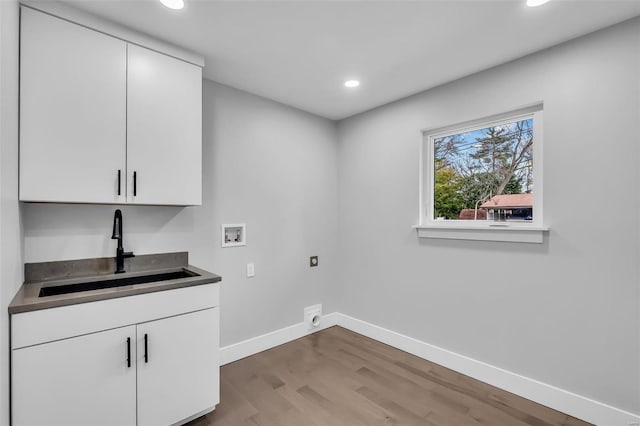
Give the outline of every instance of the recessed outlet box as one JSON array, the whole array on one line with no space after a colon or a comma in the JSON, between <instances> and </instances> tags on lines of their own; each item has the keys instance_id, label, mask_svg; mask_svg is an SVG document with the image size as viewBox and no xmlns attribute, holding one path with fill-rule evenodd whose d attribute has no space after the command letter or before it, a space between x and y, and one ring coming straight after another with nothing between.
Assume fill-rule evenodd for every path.
<instances>
[{"instance_id":1,"label":"recessed outlet box","mask_svg":"<svg viewBox=\"0 0 640 426\"><path fill-rule=\"evenodd\" d=\"M309 331L319 328L321 324L322 314L322 304L317 304L304 308L304 321Z\"/></svg>"},{"instance_id":2,"label":"recessed outlet box","mask_svg":"<svg viewBox=\"0 0 640 426\"><path fill-rule=\"evenodd\" d=\"M318 266L318 256L311 256L310 259L310 267L314 267Z\"/></svg>"},{"instance_id":3,"label":"recessed outlet box","mask_svg":"<svg viewBox=\"0 0 640 426\"><path fill-rule=\"evenodd\" d=\"M231 247L242 246L246 245L246 226L243 222L243 224L221 224L221 245L223 248L227 247Z\"/></svg>"}]
</instances>

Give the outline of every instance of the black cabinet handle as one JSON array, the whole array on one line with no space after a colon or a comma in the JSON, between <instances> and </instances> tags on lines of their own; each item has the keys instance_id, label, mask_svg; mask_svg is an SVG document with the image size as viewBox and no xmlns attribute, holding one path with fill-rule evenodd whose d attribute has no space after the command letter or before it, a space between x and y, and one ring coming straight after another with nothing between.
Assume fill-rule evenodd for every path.
<instances>
[{"instance_id":1,"label":"black cabinet handle","mask_svg":"<svg viewBox=\"0 0 640 426\"><path fill-rule=\"evenodd\" d=\"M148 363L148 336L145 332L144 339L144 362L147 363Z\"/></svg>"},{"instance_id":2,"label":"black cabinet handle","mask_svg":"<svg viewBox=\"0 0 640 426\"><path fill-rule=\"evenodd\" d=\"M129 336L127 339L127 367L130 368L131 366L131 339Z\"/></svg>"},{"instance_id":3,"label":"black cabinet handle","mask_svg":"<svg viewBox=\"0 0 640 426\"><path fill-rule=\"evenodd\" d=\"M122 170L118 169L118 190L117 195L120 196L121 194L121 171Z\"/></svg>"},{"instance_id":4,"label":"black cabinet handle","mask_svg":"<svg viewBox=\"0 0 640 426\"><path fill-rule=\"evenodd\" d=\"M133 196L136 196L137 194L137 173L135 170L133 173Z\"/></svg>"}]
</instances>

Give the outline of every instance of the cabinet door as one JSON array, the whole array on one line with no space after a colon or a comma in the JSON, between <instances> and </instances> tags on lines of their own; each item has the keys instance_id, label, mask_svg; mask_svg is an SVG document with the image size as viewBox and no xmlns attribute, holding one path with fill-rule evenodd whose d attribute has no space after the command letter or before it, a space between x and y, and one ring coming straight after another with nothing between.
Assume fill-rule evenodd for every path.
<instances>
[{"instance_id":1,"label":"cabinet door","mask_svg":"<svg viewBox=\"0 0 640 426\"><path fill-rule=\"evenodd\" d=\"M23 7L21 11L20 90L20 199L26 201L116 203L125 201L126 133L126 43L93 30ZM118 196L118 170L121 171L121 196Z\"/></svg>"},{"instance_id":2,"label":"cabinet door","mask_svg":"<svg viewBox=\"0 0 640 426\"><path fill-rule=\"evenodd\" d=\"M14 350L12 352L12 422L14 426L32 426L36 425L59 426L90 426L95 425L136 426L135 326L121 328ZM127 338L130 338L131 363L129 368L127 361Z\"/></svg>"},{"instance_id":3,"label":"cabinet door","mask_svg":"<svg viewBox=\"0 0 640 426\"><path fill-rule=\"evenodd\" d=\"M128 202L138 204L183 205L200 205L202 188L202 72L201 67L141 47L129 44L128 57L127 161L129 186Z\"/></svg>"},{"instance_id":4,"label":"cabinet door","mask_svg":"<svg viewBox=\"0 0 640 426\"><path fill-rule=\"evenodd\" d=\"M173 424L197 414L212 410L219 401L219 354L218 307L138 325L137 331L138 339L138 426L152 426ZM145 335L147 342L145 351Z\"/></svg>"}]
</instances>

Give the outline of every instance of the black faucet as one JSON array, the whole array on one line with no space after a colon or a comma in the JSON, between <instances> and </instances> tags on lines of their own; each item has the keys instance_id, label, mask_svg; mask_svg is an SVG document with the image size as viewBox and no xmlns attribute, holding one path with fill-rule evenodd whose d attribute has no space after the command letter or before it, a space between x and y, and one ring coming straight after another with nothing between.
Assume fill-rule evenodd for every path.
<instances>
[{"instance_id":1,"label":"black faucet","mask_svg":"<svg viewBox=\"0 0 640 426\"><path fill-rule=\"evenodd\" d=\"M133 252L125 252L123 248L123 234L122 217L122 213L120 209L116 209L114 216L112 239L118 239L118 244L116 254L116 269L115 273L124 273L124 258L134 257Z\"/></svg>"}]
</instances>

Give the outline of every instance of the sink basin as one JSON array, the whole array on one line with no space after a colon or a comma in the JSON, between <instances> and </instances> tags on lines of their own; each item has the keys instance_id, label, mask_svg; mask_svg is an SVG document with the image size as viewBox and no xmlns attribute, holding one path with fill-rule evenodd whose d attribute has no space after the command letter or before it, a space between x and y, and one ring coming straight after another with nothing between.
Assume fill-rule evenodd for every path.
<instances>
[{"instance_id":1,"label":"sink basin","mask_svg":"<svg viewBox=\"0 0 640 426\"><path fill-rule=\"evenodd\" d=\"M179 279L199 276L199 274L183 269L183 270L171 272L148 275L119 278L64 285L46 287L42 287L39 293L38 297L42 297L87 291L139 284Z\"/></svg>"}]
</instances>

